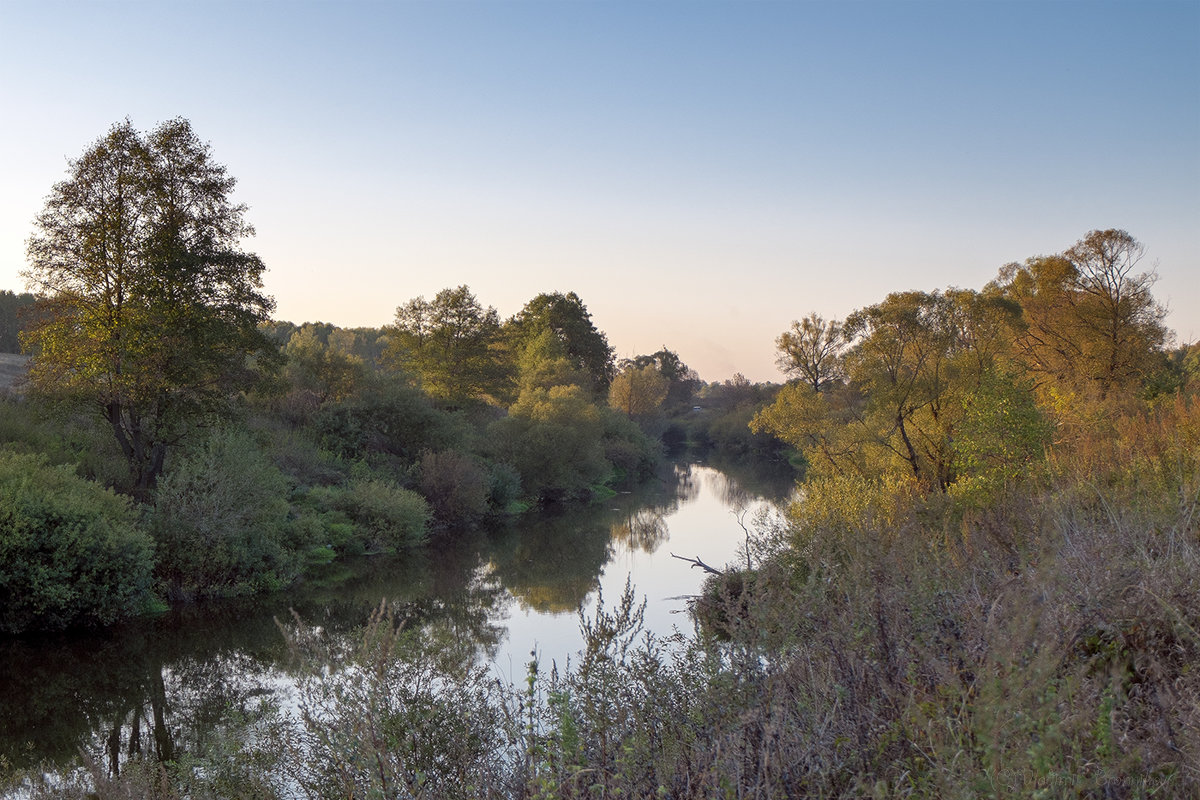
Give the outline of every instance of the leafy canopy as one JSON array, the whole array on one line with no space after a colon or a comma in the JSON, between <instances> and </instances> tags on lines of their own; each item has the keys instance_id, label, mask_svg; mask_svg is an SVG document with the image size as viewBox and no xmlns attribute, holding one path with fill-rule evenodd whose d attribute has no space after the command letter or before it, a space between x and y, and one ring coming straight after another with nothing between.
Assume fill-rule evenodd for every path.
<instances>
[{"instance_id":1,"label":"leafy canopy","mask_svg":"<svg viewBox=\"0 0 1200 800\"><path fill-rule=\"evenodd\" d=\"M230 396L253 380L246 356L258 353L260 364L272 363L271 349L257 327L273 309L273 301L261 292L264 265L256 255L242 251L241 241L254 233L245 218L246 207L230 200L235 181L212 157L210 146L199 140L186 119L174 119L143 135L126 119L69 164L69 177L54 186L27 245L27 283L46 299L22 343L35 354L29 378L36 390L89 403L107 419L129 464L134 492L144 498L161 472L167 447L183 439L203 416L222 410Z\"/></svg>"}]
</instances>

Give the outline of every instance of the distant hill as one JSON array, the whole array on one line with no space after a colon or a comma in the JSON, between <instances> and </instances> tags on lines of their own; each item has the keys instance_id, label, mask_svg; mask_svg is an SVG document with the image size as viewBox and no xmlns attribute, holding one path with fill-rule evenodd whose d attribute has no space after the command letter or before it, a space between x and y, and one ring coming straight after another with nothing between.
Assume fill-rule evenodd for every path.
<instances>
[{"instance_id":1,"label":"distant hill","mask_svg":"<svg viewBox=\"0 0 1200 800\"><path fill-rule=\"evenodd\" d=\"M27 370L29 356L16 354L0 353L0 392L11 390L18 379L24 376Z\"/></svg>"}]
</instances>

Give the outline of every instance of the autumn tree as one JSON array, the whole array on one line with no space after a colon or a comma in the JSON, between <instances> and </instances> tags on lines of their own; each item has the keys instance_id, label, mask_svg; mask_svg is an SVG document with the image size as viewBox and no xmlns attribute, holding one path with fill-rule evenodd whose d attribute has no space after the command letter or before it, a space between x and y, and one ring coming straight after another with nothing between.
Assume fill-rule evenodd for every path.
<instances>
[{"instance_id":1,"label":"autumn tree","mask_svg":"<svg viewBox=\"0 0 1200 800\"><path fill-rule=\"evenodd\" d=\"M145 499L162 471L167 448L187 436L202 418L225 409L231 396L254 379L246 357L257 353L259 365L273 363L275 350L257 328L273 308L273 300L262 293L263 262L242 249L242 241L254 233L245 218L246 207L230 200L236 182L184 119L174 119L143 135L126 119L69 164L69 177L53 187L28 243L27 282L44 300L22 342L35 353L29 378L36 391L71 397L93 405L109 424L129 464L134 494Z\"/></svg>"},{"instance_id":2,"label":"autumn tree","mask_svg":"<svg viewBox=\"0 0 1200 800\"><path fill-rule=\"evenodd\" d=\"M495 308L483 308L466 285L442 290L430 301L420 296L397 308L394 325L388 331L390 338L384 356L394 364L411 373L427 393L441 400L453 403L480 396L494 389L502 379L502 362L495 353L500 333L499 318Z\"/></svg>"},{"instance_id":3,"label":"autumn tree","mask_svg":"<svg viewBox=\"0 0 1200 800\"><path fill-rule=\"evenodd\" d=\"M1094 388L1101 397L1113 390L1134 387L1148 378L1161 364L1160 354L1169 337L1163 322L1166 311L1153 297L1154 271L1138 271L1145 247L1124 230L1095 230L1060 255L1032 257L1023 264L1003 267L996 286L1022 307L1024 329L1014 342L1025 368L1040 386L1065 390Z\"/></svg>"},{"instance_id":4,"label":"autumn tree","mask_svg":"<svg viewBox=\"0 0 1200 800\"><path fill-rule=\"evenodd\" d=\"M640 368L651 367L667 380L667 393L662 404L666 413L677 413L691 407L694 397L703 384L697 372L684 363L678 354L664 346L657 352L646 355L640 355L623 361L620 366L622 372L632 367Z\"/></svg>"},{"instance_id":5,"label":"autumn tree","mask_svg":"<svg viewBox=\"0 0 1200 800\"><path fill-rule=\"evenodd\" d=\"M639 366L630 364L614 378L609 388L609 405L629 417L645 416L658 410L667 396L669 385L668 379L653 365Z\"/></svg>"},{"instance_id":6,"label":"autumn tree","mask_svg":"<svg viewBox=\"0 0 1200 800\"><path fill-rule=\"evenodd\" d=\"M957 479L959 449L955 445L957 427L963 419L965 401L993 371L1014 309L999 298L965 290L951 290L945 293L910 291L890 294L883 302L857 310L847 317L842 329L846 342L840 359L845 381L801 381L787 387L754 418L753 430L771 433L803 451L811 466L837 474L853 473L871 476L899 468L923 486L945 490Z\"/></svg>"},{"instance_id":7,"label":"autumn tree","mask_svg":"<svg viewBox=\"0 0 1200 800\"><path fill-rule=\"evenodd\" d=\"M835 319L827 321L817 313L813 312L801 320L793 322L790 329L775 339L778 352L777 365L790 378L801 380L818 393L843 376L841 360L846 344L842 334L841 322Z\"/></svg>"}]
</instances>

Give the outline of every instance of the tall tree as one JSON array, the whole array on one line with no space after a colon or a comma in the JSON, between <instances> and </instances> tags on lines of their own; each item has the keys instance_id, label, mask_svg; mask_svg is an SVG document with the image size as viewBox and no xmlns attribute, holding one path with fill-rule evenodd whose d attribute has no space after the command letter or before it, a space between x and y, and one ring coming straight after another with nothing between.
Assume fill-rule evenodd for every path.
<instances>
[{"instance_id":1,"label":"tall tree","mask_svg":"<svg viewBox=\"0 0 1200 800\"><path fill-rule=\"evenodd\" d=\"M667 396L670 384L667 378L653 365L639 366L628 364L625 369L614 378L609 388L609 406L624 413L629 417L644 416L657 411Z\"/></svg>"},{"instance_id":2,"label":"tall tree","mask_svg":"<svg viewBox=\"0 0 1200 800\"><path fill-rule=\"evenodd\" d=\"M846 343L842 335L841 321L835 319L827 321L813 311L802 320L792 322L791 329L777 337L776 344L779 355L777 361L779 368L789 377L802 380L818 393L843 376L841 360Z\"/></svg>"},{"instance_id":3,"label":"tall tree","mask_svg":"<svg viewBox=\"0 0 1200 800\"><path fill-rule=\"evenodd\" d=\"M684 363L678 354L664 347L652 354L636 356L632 359L623 360L620 366L622 373L633 367L638 368L651 367L667 380L667 393L662 404L666 413L678 413L690 409L695 396L703 384L697 372Z\"/></svg>"},{"instance_id":4,"label":"tall tree","mask_svg":"<svg viewBox=\"0 0 1200 800\"><path fill-rule=\"evenodd\" d=\"M605 335L596 328L584 303L574 292L562 293L541 293L527 303L520 312L506 323L506 333L518 358L547 331L561 343L565 355L577 369L585 371L590 378L592 390L602 392L607 388L614 375L614 355Z\"/></svg>"},{"instance_id":5,"label":"tall tree","mask_svg":"<svg viewBox=\"0 0 1200 800\"><path fill-rule=\"evenodd\" d=\"M1161 366L1160 351L1169 338L1163 320L1167 311L1154 299L1151 291L1157 276L1153 271L1137 272L1145 247L1124 230L1094 230L1061 255L1034 257L1022 264L1003 267L997 286L1022 307L1025 330L1014 341L1019 355L1028 372L1042 386L1055 386L1061 389L1094 388L1101 394L1138 385Z\"/></svg>"},{"instance_id":6,"label":"tall tree","mask_svg":"<svg viewBox=\"0 0 1200 800\"><path fill-rule=\"evenodd\" d=\"M273 308L273 300L261 292L264 265L256 255L243 251L241 241L254 233L245 218L246 207L230 200L235 183L184 119L174 119L143 135L126 119L69 164L69 177L54 186L27 245L30 268L25 274L28 284L46 299L23 343L35 353L29 379L37 390L76 397L94 405L107 420L129 464L134 494L145 499L161 472L167 448L185 437L202 417L223 410L232 394L253 380L246 356L258 353L260 364L274 364L275 351L258 329Z\"/></svg>"},{"instance_id":7,"label":"tall tree","mask_svg":"<svg viewBox=\"0 0 1200 800\"><path fill-rule=\"evenodd\" d=\"M1000 312L975 293L956 290L948 293L904 292L890 294L883 302L857 310L848 316L842 329L849 347L840 359L846 382L797 382L779 393L774 403L757 414L752 429L772 433L804 451L810 463L837 473L856 472L869 475L901 468L922 485L946 490L956 477L955 427L961 419L964 396L980 384L980 370L989 370Z\"/></svg>"},{"instance_id":8,"label":"tall tree","mask_svg":"<svg viewBox=\"0 0 1200 800\"><path fill-rule=\"evenodd\" d=\"M494 350L499 343L500 325L498 315L493 307L483 308L466 285L440 291L431 302L419 296L397 309L395 323L389 331L390 337L386 356L395 364L413 374L427 394L453 404L493 391L503 380L503 363Z\"/></svg>"}]
</instances>

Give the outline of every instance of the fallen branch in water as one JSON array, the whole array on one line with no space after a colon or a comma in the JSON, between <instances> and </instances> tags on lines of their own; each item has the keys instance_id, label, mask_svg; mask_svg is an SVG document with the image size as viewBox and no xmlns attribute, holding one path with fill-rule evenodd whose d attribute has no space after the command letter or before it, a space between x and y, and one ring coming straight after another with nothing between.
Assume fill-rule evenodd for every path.
<instances>
[{"instance_id":1,"label":"fallen branch in water","mask_svg":"<svg viewBox=\"0 0 1200 800\"><path fill-rule=\"evenodd\" d=\"M694 559L681 556L671 553L671 557L688 562L694 567L699 567L711 574L721 576L719 575L724 575L724 572L704 563L698 557Z\"/></svg>"}]
</instances>

